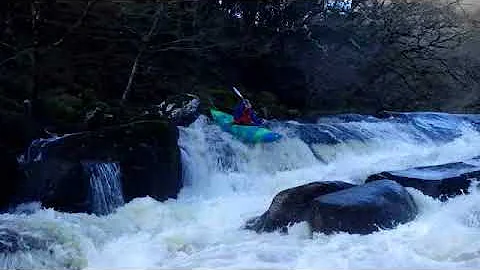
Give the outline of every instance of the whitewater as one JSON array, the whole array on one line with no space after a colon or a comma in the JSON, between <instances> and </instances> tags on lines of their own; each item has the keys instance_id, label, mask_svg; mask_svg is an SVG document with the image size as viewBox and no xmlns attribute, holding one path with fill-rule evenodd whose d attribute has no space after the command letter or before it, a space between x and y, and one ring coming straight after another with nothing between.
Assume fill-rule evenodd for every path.
<instances>
[{"instance_id":1,"label":"whitewater","mask_svg":"<svg viewBox=\"0 0 480 270\"><path fill-rule=\"evenodd\" d=\"M0 228L11 228L23 235L28 235L47 240L50 249L0 255L1 269L168 269L360 269L431 269L435 268L476 269L480 268L480 193L472 187L470 194L456 197L444 203L424 195L414 189L408 188L419 208L419 215L415 220L390 230L385 230L366 235L312 233L306 223L294 224L286 235L278 232L260 234L242 229L247 219L261 214L267 209L274 195L284 189L315 181L331 181L336 180L359 184L369 175L387 170L405 169L460 161L475 162L471 159L480 156L480 132L477 128L480 116L424 113L415 113L384 119L355 115L324 117L314 123L284 122L271 122L271 128L285 137L281 140L270 144L247 145L235 140L230 134L223 132L204 115L188 127L179 127L180 137L178 142L182 155L184 187L177 198L161 202L148 198L138 198L116 209L114 213L103 216L63 213L43 208L37 203L21 205L10 213L0 215Z\"/></svg>"}]
</instances>

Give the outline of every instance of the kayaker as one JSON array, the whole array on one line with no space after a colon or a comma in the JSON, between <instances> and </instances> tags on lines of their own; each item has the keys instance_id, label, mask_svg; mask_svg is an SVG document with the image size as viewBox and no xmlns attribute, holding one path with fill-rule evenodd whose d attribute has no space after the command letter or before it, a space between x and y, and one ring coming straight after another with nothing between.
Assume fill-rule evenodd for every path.
<instances>
[{"instance_id":1,"label":"kayaker","mask_svg":"<svg viewBox=\"0 0 480 270\"><path fill-rule=\"evenodd\" d=\"M243 99L234 109L233 115L234 117L234 124L241 125L250 125L259 126L264 124L265 122L266 121L258 117L257 116L254 111L251 104L248 99Z\"/></svg>"}]
</instances>

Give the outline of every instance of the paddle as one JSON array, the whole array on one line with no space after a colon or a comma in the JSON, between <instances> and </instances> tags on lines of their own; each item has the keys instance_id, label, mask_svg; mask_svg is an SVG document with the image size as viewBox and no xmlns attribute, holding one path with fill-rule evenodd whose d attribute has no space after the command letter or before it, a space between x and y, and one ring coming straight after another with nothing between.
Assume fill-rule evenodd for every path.
<instances>
[{"instance_id":1,"label":"paddle","mask_svg":"<svg viewBox=\"0 0 480 270\"><path fill-rule=\"evenodd\" d=\"M234 93L241 99L243 100L245 99L237 88L233 86L233 88L232 88Z\"/></svg>"}]
</instances>

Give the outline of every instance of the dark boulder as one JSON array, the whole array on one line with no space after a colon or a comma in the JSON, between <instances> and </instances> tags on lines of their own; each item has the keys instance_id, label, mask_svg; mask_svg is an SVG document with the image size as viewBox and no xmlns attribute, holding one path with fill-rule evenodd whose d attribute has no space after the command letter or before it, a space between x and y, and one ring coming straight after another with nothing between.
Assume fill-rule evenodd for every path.
<instances>
[{"instance_id":1,"label":"dark boulder","mask_svg":"<svg viewBox=\"0 0 480 270\"><path fill-rule=\"evenodd\" d=\"M271 232L278 229L285 230L288 225L307 220L306 214L310 211L311 204L314 198L326 194L353 187L355 185L344 182L336 181L330 182L315 182L281 191L275 196L268 210L260 216L251 219L246 223L245 228L250 230L254 230L257 232Z\"/></svg>"},{"instance_id":2,"label":"dark boulder","mask_svg":"<svg viewBox=\"0 0 480 270\"><path fill-rule=\"evenodd\" d=\"M9 204L17 188L17 184L22 180L23 176L19 168L17 160L15 155L9 151L8 147L2 147L0 144L0 172L2 176L0 182L1 186L0 193L0 209L8 207L8 203Z\"/></svg>"},{"instance_id":3,"label":"dark boulder","mask_svg":"<svg viewBox=\"0 0 480 270\"><path fill-rule=\"evenodd\" d=\"M4 105L0 100L0 125L3 129L0 133L0 171L1 175L0 204L0 210L6 210L9 206L19 182L21 182L23 178L23 174L20 169L17 160L17 155L20 155L22 152L34 138L43 135L44 133L38 124L34 121L25 113L10 111L6 107L2 107Z\"/></svg>"},{"instance_id":4,"label":"dark boulder","mask_svg":"<svg viewBox=\"0 0 480 270\"><path fill-rule=\"evenodd\" d=\"M452 163L434 166L421 167L404 170L383 172L369 176L365 182L370 182L378 180L387 179L395 181L405 187L412 187L420 190L423 194L444 200L450 197L467 193L473 179L480 177L480 167L476 166L476 165L463 162L458 162L456 163Z\"/></svg>"},{"instance_id":5,"label":"dark boulder","mask_svg":"<svg viewBox=\"0 0 480 270\"><path fill-rule=\"evenodd\" d=\"M367 234L382 229L392 228L399 224L411 221L416 217L418 210L416 205L411 196L404 187L393 181L385 180L373 182L317 197L312 204L309 222L313 231L325 233L344 232L359 234Z\"/></svg>"},{"instance_id":6,"label":"dark boulder","mask_svg":"<svg viewBox=\"0 0 480 270\"><path fill-rule=\"evenodd\" d=\"M91 212L88 198L89 188L89 180L82 167L81 163L54 157L50 157L33 162L24 165L26 178L19 183L18 190L14 199L14 203L21 203L34 201L38 201L47 207L52 207L59 211L74 212Z\"/></svg>"},{"instance_id":7,"label":"dark boulder","mask_svg":"<svg viewBox=\"0 0 480 270\"><path fill-rule=\"evenodd\" d=\"M177 128L166 121L142 121L100 129L95 131L76 133L56 138L35 141L24 155L22 164L27 176L19 188L17 203L29 201L40 201L46 206L69 212L91 212L92 208L89 192L89 176L83 165L92 161L119 164L121 173L121 184L125 201L129 201L137 197L149 196L159 200L164 200L168 198L175 198L182 185L181 180L181 171L180 154L177 143L178 135Z\"/></svg>"}]
</instances>

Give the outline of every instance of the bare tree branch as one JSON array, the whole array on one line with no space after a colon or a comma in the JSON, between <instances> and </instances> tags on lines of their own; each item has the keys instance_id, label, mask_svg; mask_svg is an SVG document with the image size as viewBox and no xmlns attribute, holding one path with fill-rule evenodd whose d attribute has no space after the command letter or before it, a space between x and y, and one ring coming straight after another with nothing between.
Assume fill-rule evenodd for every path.
<instances>
[{"instance_id":1,"label":"bare tree branch","mask_svg":"<svg viewBox=\"0 0 480 270\"><path fill-rule=\"evenodd\" d=\"M35 50L47 50L53 47L59 46L60 44L64 42L65 38L73 32L74 30L82 25L89 12L92 8L99 0L93 0L88 2L87 6L84 11L82 15L69 29L64 35L64 36L57 41L51 44L49 44L42 48L39 48L38 40L34 40L32 47L26 48L20 51L13 46L3 42L0 42L0 45L11 49L17 52L16 54L1 61L0 62L0 67L7 63L7 62L12 61L16 59L26 53L29 53ZM32 1L32 29L36 32L38 31L38 27L39 11L37 7L38 3L37 1ZM38 39L38 36L33 38Z\"/></svg>"},{"instance_id":2,"label":"bare tree branch","mask_svg":"<svg viewBox=\"0 0 480 270\"><path fill-rule=\"evenodd\" d=\"M23 55L31 52L35 49L33 48L28 48L18 52L14 55L1 61L0 63L0 67L7 63L8 62L14 60Z\"/></svg>"},{"instance_id":3,"label":"bare tree branch","mask_svg":"<svg viewBox=\"0 0 480 270\"><path fill-rule=\"evenodd\" d=\"M0 45L4 47L8 48L14 51L18 51L16 50L18 49L13 46L4 42L1 42L0 40Z\"/></svg>"},{"instance_id":4,"label":"bare tree branch","mask_svg":"<svg viewBox=\"0 0 480 270\"><path fill-rule=\"evenodd\" d=\"M132 85L138 68L139 62L140 61L143 54L147 48L147 45L150 41L152 37L158 26L158 25L160 18L160 14L162 10L162 8L157 7L157 8L154 15L153 16L153 21L151 25L150 29L147 34L145 34L142 38L140 48L132 66L131 72L129 78L127 85L122 95L122 102L126 101L128 96L131 91Z\"/></svg>"},{"instance_id":5,"label":"bare tree branch","mask_svg":"<svg viewBox=\"0 0 480 270\"><path fill-rule=\"evenodd\" d=\"M58 46L62 43L63 43L66 37L71 34L74 30L82 25L89 12L98 0L91 0L93 1L88 1L86 8L85 8L83 13L74 24L70 26L70 27L64 35L64 36L57 41L52 44L54 46Z\"/></svg>"}]
</instances>

